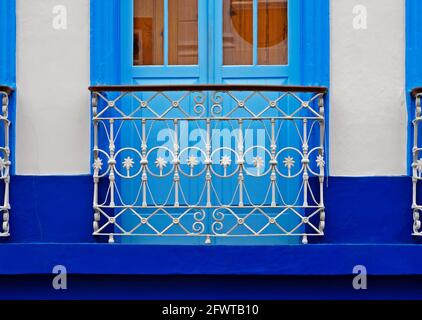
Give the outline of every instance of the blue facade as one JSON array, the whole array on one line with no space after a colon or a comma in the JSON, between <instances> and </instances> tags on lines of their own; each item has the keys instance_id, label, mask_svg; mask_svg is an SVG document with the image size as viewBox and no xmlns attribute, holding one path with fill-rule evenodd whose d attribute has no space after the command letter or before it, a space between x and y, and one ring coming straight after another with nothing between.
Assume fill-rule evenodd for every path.
<instances>
[{"instance_id":1,"label":"blue facade","mask_svg":"<svg viewBox=\"0 0 422 320\"><path fill-rule=\"evenodd\" d=\"M234 246L149 246L98 243L92 235L92 205L93 187L92 176L16 176L12 177L11 201L12 207L11 236L0 243L0 298L108 298L185 299L303 298L308 299L421 298L422 272L422 244L411 236L412 218L410 209L412 190L410 177L364 177L360 178L330 177L325 188L327 219L325 237L309 245L240 247ZM123 59L118 49L122 40L119 30L120 0L91 0L91 85L121 84ZM329 86L329 0L303 1L301 9L302 21L300 85ZM422 46L418 40L422 35L416 14L422 7L419 0L407 0L407 90L422 84L419 60L422 56ZM10 49L6 57L0 52L0 81L15 87L15 10L14 1L0 0L0 25L0 30L9 30L6 37L0 37L0 48L5 42ZM68 290L59 292L51 288L53 266L65 265L70 274ZM369 275L369 291L357 291L352 288L352 272L355 265L366 265ZM411 137L409 133L409 155L411 150Z\"/></svg>"}]
</instances>

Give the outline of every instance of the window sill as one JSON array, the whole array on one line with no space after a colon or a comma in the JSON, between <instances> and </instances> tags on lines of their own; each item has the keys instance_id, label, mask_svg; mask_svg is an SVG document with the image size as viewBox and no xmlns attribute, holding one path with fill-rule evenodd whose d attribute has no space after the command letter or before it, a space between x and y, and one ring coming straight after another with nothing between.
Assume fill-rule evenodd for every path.
<instances>
[{"instance_id":1,"label":"window sill","mask_svg":"<svg viewBox=\"0 0 422 320\"><path fill-rule=\"evenodd\" d=\"M32 244L0 244L0 275L45 274L51 274L54 265L64 265L70 274L134 275L260 275L320 276L350 275L355 265L364 265L371 275L422 275L422 245L334 245L324 244L310 245L237 247L229 246L158 246L94 244Z\"/></svg>"}]
</instances>

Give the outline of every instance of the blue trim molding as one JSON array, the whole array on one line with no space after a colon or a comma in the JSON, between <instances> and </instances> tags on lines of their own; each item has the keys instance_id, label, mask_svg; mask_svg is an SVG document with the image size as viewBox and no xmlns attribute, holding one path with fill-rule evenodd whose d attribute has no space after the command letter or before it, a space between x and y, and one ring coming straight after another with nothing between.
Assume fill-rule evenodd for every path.
<instances>
[{"instance_id":1,"label":"blue trim molding","mask_svg":"<svg viewBox=\"0 0 422 320\"><path fill-rule=\"evenodd\" d=\"M305 299L309 300L334 299L422 299L422 277L373 277L369 279L368 290L355 290L352 286L353 276L329 277L296 277L224 276L139 276L105 275L101 276L83 275L68 275L68 290L54 290L51 285L52 281L52 275L38 275L34 276L8 276L0 277L0 299L91 299L99 299L184 300L196 300L200 299L217 300ZM113 310L112 304L107 310ZM316 310L310 310L309 315Z\"/></svg>"},{"instance_id":2,"label":"blue trim molding","mask_svg":"<svg viewBox=\"0 0 422 320\"><path fill-rule=\"evenodd\" d=\"M16 7L15 0L0 0L0 74L0 83L14 88L16 84L16 64L15 60L16 44Z\"/></svg>"},{"instance_id":3,"label":"blue trim molding","mask_svg":"<svg viewBox=\"0 0 422 320\"><path fill-rule=\"evenodd\" d=\"M0 275L49 274L55 265L64 265L70 274L103 275L238 275L280 276L331 276L352 275L354 266L365 265L370 276L421 275L422 265L422 245L371 245L367 244L353 245L323 245L255 246L160 246L110 244L14 244L0 247Z\"/></svg>"},{"instance_id":4,"label":"blue trim molding","mask_svg":"<svg viewBox=\"0 0 422 320\"><path fill-rule=\"evenodd\" d=\"M408 174L411 175L412 168L411 166L413 161L412 156L413 140L413 132L412 121L415 115L415 103L411 96L411 90L417 87L422 87L422 64L419 62L422 61L422 26L421 22L422 2L419 0L406 0L406 93L408 116L408 137L407 154Z\"/></svg>"},{"instance_id":5,"label":"blue trim molding","mask_svg":"<svg viewBox=\"0 0 422 320\"><path fill-rule=\"evenodd\" d=\"M301 51L302 56L301 77L302 81L301 85L314 86L324 86L329 87L330 77L330 0L322 0L306 1L302 1L302 10L301 21L303 30L302 35Z\"/></svg>"},{"instance_id":6,"label":"blue trim molding","mask_svg":"<svg viewBox=\"0 0 422 320\"><path fill-rule=\"evenodd\" d=\"M120 0L90 0L90 17L91 39L91 62L90 66L91 76L91 84L94 85L120 84L120 26Z\"/></svg>"},{"instance_id":7,"label":"blue trim molding","mask_svg":"<svg viewBox=\"0 0 422 320\"><path fill-rule=\"evenodd\" d=\"M324 86L330 89L330 0L316 0L310 1L302 0L302 9L301 20L303 31L302 33L301 48L302 59L301 64L301 85L314 86ZM325 151L327 155L327 161L326 166L328 174L330 171L329 155L330 153L330 144L329 140L330 134L329 127L330 129L330 100L328 96L325 101L326 123L326 140Z\"/></svg>"},{"instance_id":8,"label":"blue trim molding","mask_svg":"<svg viewBox=\"0 0 422 320\"><path fill-rule=\"evenodd\" d=\"M16 90L16 1L14 0L0 0L0 80L0 84L14 88ZM12 162L11 172L15 174L15 166L13 165L15 162L15 145L16 139L15 139L16 101L16 91L15 91L12 95L9 101L9 119L11 120L10 137L11 160Z\"/></svg>"},{"instance_id":9,"label":"blue trim molding","mask_svg":"<svg viewBox=\"0 0 422 320\"><path fill-rule=\"evenodd\" d=\"M281 246L146 246L117 244L113 245L105 244L15 244L0 247L0 275L49 274L55 265L65 265L70 274L123 275L249 275L272 276L332 276L351 275L355 266L364 265L372 276L420 275L422 268L422 245L360 245L320 244L304 246L299 245Z\"/></svg>"}]
</instances>

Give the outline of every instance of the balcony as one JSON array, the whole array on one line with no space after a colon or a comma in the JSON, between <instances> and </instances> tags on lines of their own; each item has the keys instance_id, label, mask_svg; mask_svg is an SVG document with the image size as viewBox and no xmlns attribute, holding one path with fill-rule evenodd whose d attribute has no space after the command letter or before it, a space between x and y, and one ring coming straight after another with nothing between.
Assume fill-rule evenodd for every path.
<instances>
[{"instance_id":1,"label":"balcony","mask_svg":"<svg viewBox=\"0 0 422 320\"><path fill-rule=\"evenodd\" d=\"M420 215L422 208L422 204L420 204L419 190L419 186L422 180L422 160L420 154L422 150L420 135L421 132L420 127L422 119L422 108L421 104L422 94L422 88L415 88L412 92L412 97L414 98L415 106L415 115L413 121L413 146L412 153L413 157L412 168L412 177L413 191L412 195L413 225L413 235L418 236L422 236L422 230L421 219Z\"/></svg>"},{"instance_id":2,"label":"balcony","mask_svg":"<svg viewBox=\"0 0 422 320\"><path fill-rule=\"evenodd\" d=\"M0 208L2 215L2 225L0 229L0 237L6 237L10 235L9 224L9 215L10 207L9 198L10 176L11 159L9 133L10 128L9 111L9 99L14 90L9 87L5 86L0 86L0 99L2 107L0 118L0 122L2 127L0 131L0 176L1 184L0 188L2 197Z\"/></svg>"},{"instance_id":3,"label":"balcony","mask_svg":"<svg viewBox=\"0 0 422 320\"><path fill-rule=\"evenodd\" d=\"M92 99L92 117L94 208L93 234L112 243L116 241L125 243L155 239L151 243L165 239L182 239L180 243L226 244L259 241L266 239L283 239L281 243L308 243L310 237L324 236L325 212L323 189L326 165L325 146L325 102L326 88L258 85L174 85L170 86L96 86L90 88Z\"/></svg>"}]
</instances>

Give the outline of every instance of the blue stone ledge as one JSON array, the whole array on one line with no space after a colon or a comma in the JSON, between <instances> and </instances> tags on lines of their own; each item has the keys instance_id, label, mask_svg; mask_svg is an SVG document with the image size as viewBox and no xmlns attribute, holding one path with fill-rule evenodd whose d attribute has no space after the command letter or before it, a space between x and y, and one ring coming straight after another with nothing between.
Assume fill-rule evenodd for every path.
<instances>
[{"instance_id":1,"label":"blue stone ledge","mask_svg":"<svg viewBox=\"0 0 422 320\"><path fill-rule=\"evenodd\" d=\"M351 275L355 265L365 265L369 275L387 276L392 275L422 275L422 245L407 245L338 245L320 244L312 245L236 247L230 246L209 247L203 246L155 246L108 244L32 244L8 244L0 245L0 275L51 274L54 265L65 265L69 274L124 275L271 275L316 276Z\"/></svg>"}]
</instances>

